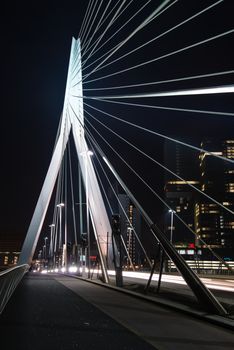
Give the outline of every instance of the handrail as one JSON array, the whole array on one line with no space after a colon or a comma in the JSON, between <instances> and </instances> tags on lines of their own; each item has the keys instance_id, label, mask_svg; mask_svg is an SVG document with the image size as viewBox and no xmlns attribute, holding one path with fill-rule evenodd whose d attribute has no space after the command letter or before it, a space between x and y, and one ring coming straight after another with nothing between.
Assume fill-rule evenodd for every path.
<instances>
[{"instance_id":1,"label":"handrail","mask_svg":"<svg viewBox=\"0 0 234 350\"><path fill-rule=\"evenodd\" d=\"M0 272L0 314L1 314L10 298L14 291L26 272L30 269L28 264L23 264Z\"/></svg>"}]
</instances>

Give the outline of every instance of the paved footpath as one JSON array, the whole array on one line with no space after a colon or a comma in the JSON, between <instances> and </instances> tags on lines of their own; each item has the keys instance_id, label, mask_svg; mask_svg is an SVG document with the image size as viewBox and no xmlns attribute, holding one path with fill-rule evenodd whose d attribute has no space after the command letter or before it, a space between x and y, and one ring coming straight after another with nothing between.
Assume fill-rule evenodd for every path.
<instances>
[{"instance_id":1,"label":"paved footpath","mask_svg":"<svg viewBox=\"0 0 234 350\"><path fill-rule=\"evenodd\" d=\"M3 343L8 350L18 349L27 350L66 350L75 349L84 350L88 349L117 350L151 350L155 349L162 350L196 350L215 350L234 349L234 337L232 332L215 325L209 324L183 314L160 307L108 288L66 276L53 276L29 273L20 284L0 317L0 331L1 347Z\"/></svg>"}]
</instances>

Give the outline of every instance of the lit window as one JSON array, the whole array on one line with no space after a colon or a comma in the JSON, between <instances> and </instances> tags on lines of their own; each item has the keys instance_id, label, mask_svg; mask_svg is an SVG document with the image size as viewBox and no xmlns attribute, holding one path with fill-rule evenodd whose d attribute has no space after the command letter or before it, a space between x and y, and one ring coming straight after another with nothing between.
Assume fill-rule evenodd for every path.
<instances>
[{"instance_id":1,"label":"lit window","mask_svg":"<svg viewBox=\"0 0 234 350\"><path fill-rule=\"evenodd\" d=\"M199 184L199 182L197 181L193 181L187 180L189 181L169 181L168 184L176 185L180 185L193 184Z\"/></svg>"}]
</instances>

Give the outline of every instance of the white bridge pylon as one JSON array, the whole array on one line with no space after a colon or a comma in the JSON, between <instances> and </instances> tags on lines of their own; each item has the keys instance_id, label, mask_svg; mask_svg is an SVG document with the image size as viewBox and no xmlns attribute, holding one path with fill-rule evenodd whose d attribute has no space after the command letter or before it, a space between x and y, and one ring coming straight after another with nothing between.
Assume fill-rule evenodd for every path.
<instances>
[{"instance_id":1,"label":"white bridge pylon","mask_svg":"<svg viewBox=\"0 0 234 350\"><path fill-rule=\"evenodd\" d=\"M107 255L110 262L113 255L110 245L107 246L108 233L111 234L111 228L100 189L92 163L88 154L88 147L85 139L84 130L83 97L81 59L81 53L80 40L72 38L71 50L64 103L57 140L49 167L29 228L23 245L19 260L19 264L30 264L32 260L51 198L67 144L69 135L73 135L76 149L83 179L85 190L88 182L88 207L100 257L102 269L105 281L108 282L106 262ZM80 96L79 98L73 96Z\"/></svg>"}]
</instances>

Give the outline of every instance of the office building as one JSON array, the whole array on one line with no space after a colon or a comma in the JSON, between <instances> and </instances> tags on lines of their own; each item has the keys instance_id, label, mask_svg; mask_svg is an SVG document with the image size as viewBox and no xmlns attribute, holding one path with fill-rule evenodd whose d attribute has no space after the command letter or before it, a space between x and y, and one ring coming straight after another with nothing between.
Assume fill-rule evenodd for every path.
<instances>
[{"instance_id":1,"label":"office building","mask_svg":"<svg viewBox=\"0 0 234 350\"><path fill-rule=\"evenodd\" d=\"M227 255L228 251L233 250L234 246L234 215L202 195L195 205L195 229L198 236L207 243L208 246L213 249L218 249L220 254L223 256ZM200 180L201 191L212 197L224 206L231 211L234 211L234 164L216 158L207 152L201 152L199 156ZM218 156L223 156L231 160L234 160L234 140L226 140L208 139L201 142L201 147ZM205 247L201 240L196 243L203 247Z\"/></svg>"},{"instance_id":2,"label":"office building","mask_svg":"<svg viewBox=\"0 0 234 350\"><path fill-rule=\"evenodd\" d=\"M195 244L195 236L189 229L194 230L194 207L196 199L196 191L192 189L189 185L199 187L199 183L198 158L199 152L190 149L180 144L174 143L170 141L165 141L164 150L164 165L173 172L177 174L181 179L168 172L165 172L165 187L164 185L165 201L172 210L165 209L164 217L165 219L165 232L174 245L178 247L185 248ZM174 214L174 212L178 214L182 220L187 224L189 228L186 227Z\"/></svg>"},{"instance_id":3,"label":"office building","mask_svg":"<svg viewBox=\"0 0 234 350\"><path fill-rule=\"evenodd\" d=\"M19 256L20 254L22 242L19 238L22 238L14 235L9 235L4 237L0 238L0 269L3 269L13 267L18 263Z\"/></svg>"}]
</instances>

